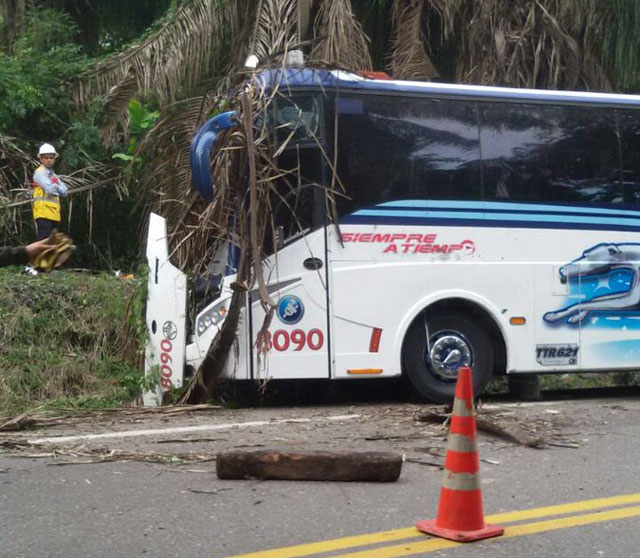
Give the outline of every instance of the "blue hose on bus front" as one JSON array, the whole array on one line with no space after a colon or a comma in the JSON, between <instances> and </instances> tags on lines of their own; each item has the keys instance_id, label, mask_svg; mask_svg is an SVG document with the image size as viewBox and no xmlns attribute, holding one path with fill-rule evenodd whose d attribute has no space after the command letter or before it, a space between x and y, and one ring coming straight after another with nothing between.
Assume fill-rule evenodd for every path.
<instances>
[{"instance_id":1,"label":"blue hose on bus front","mask_svg":"<svg viewBox=\"0 0 640 558\"><path fill-rule=\"evenodd\" d=\"M212 202L215 190L211 168L210 158L212 147L218 136L221 131L237 125L236 117L237 111L228 111L217 115L204 124L197 133L191 144L190 155L190 166L192 174L192 179L201 196L208 202Z\"/></svg>"}]
</instances>

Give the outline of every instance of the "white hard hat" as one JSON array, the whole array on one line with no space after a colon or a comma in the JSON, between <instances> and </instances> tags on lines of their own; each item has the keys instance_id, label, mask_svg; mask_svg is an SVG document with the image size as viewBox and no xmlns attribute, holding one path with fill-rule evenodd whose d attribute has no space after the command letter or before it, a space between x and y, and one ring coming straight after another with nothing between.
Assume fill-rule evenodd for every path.
<instances>
[{"instance_id":1,"label":"white hard hat","mask_svg":"<svg viewBox=\"0 0 640 558\"><path fill-rule=\"evenodd\" d=\"M48 154L58 155L53 145L46 143L45 143L40 146L38 153L38 157L43 155Z\"/></svg>"}]
</instances>

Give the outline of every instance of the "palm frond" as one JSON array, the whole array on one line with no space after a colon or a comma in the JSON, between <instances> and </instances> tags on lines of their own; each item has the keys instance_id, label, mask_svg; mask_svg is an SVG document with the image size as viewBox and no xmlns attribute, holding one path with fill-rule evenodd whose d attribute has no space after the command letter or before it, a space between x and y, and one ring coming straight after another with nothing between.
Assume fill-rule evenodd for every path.
<instances>
[{"instance_id":1,"label":"palm frond","mask_svg":"<svg viewBox=\"0 0 640 558\"><path fill-rule=\"evenodd\" d=\"M415 80L430 80L440 76L427 53L425 48L426 42L422 27L423 21L424 0L395 0L393 7L393 37L390 69L392 76L398 79Z\"/></svg>"},{"instance_id":2,"label":"palm frond","mask_svg":"<svg viewBox=\"0 0 640 558\"><path fill-rule=\"evenodd\" d=\"M581 2L566 2L562 0L536 0L529 2L509 2L502 0L427 0L429 8L441 16L445 35L456 42L458 53L456 80L460 82L544 88L573 89L579 88L609 90L611 85L599 55L605 6L596 0L585 0Z\"/></svg>"},{"instance_id":3,"label":"palm frond","mask_svg":"<svg viewBox=\"0 0 640 558\"><path fill-rule=\"evenodd\" d=\"M361 25L356 19L352 9L351 0L323 0L314 22L314 32L317 37L322 37L311 50L310 61L326 65L361 70L369 70L373 67L368 45L369 39L365 34Z\"/></svg>"},{"instance_id":4,"label":"palm frond","mask_svg":"<svg viewBox=\"0 0 640 558\"><path fill-rule=\"evenodd\" d=\"M617 88L623 91L637 92L640 88L640 29L640 3L636 0L610 0L608 8L603 15L602 22L603 58L604 62L612 71L616 78Z\"/></svg>"},{"instance_id":5,"label":"palm frond","mask_svg":"<svg viewBox=\"0 0 640 558\"><path fill-rule=\"evenodd\" d=\"M137 87L137 92L152 92L162 101L172 101L180 94L197 91L201 84L213 74L222 74L228 59L227 52L232 31L239 26L239 14L244 6L244 2L225 0L189 0L168 16L163 26L141 43L114 57L109 58L78 80L73 92L73 99L79 107L84 107L94 97L106 95L113 88L126 83L128 79L133 78Z\"/></svg>"},{"instance_id":6,"label":"palm frond","mask_svg":"<svg viewBox=\"0 0 640 558\"><path fill-rule=\"evenodd\" d=\"M292 45L299 42L298 31L298 0L259 0L257 14L254 25L254 29L250 47L250 51L263 61L271 58L274 53L286 51Z\"/></svg>"},{"instance_id":7,"label":"palm frond","mask_svg":"<svg viewBox=\"0 0 640 558\"><path fill-rule=\"evenodd\" d=\"M163 116L156 124L139 147L138 154L143 157L151 156L156 163L145 172L140 184L136 196L144 206L142 223L146 223L146 216L150 210L160 214L166 218L169 226L170 245L173 251L173 259L184 269L198 269L204 261L210 259L215 246L210 240L219 233L206 223L212 208L207 206L191 186L191 172L189 166L189 151L191 139L197 128L211 113L217 106L218 99L213 94L177 102L167 107Z\"/></svg>"}]
</instances>

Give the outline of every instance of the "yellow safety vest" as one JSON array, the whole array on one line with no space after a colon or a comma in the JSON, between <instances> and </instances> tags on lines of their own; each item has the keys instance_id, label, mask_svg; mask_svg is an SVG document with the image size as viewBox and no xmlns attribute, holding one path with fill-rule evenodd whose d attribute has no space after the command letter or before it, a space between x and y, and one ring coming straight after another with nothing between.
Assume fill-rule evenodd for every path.
<instances>
[{"instance_id":1,"label":"yellow safety vest","mask_svg":"<svg viewBox=\"0 0 640 558\"><path fill-rule=\"evenodd\" d=\"M57 195L53 195L49 194L33 180L33 215L34 219L44 218L59 222L61 221L61 210L60 197ZM45 166L40 166L36 171L46 170ZM54 182L59 179L54 175L52 181Z\"/></svg>"}]
</instances>

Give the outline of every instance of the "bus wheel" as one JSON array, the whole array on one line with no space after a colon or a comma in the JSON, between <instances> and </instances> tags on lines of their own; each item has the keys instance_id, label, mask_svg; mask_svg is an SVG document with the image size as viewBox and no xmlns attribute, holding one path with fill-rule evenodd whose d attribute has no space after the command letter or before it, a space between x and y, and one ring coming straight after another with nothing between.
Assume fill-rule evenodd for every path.
<instances>
[{"instance_id":1,"label":"bus wheel","mask_svg":"<svg viewBox=\"0 0 640 558\"><path fill-rule=\"evenodd\" d=\"M421 316L412 324L405 338L402 351L403 366L410 383L420 396L437 403L449 403L454 399L458 370L462 366L470 366L473 370L474 395L479 395L491 377L494 363L494 353L493 346L486 327L474 318L462 314L452 313L426 319ZM430 341L427 345L427 332Z\"/></svg>"}]
</instances>

